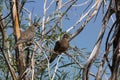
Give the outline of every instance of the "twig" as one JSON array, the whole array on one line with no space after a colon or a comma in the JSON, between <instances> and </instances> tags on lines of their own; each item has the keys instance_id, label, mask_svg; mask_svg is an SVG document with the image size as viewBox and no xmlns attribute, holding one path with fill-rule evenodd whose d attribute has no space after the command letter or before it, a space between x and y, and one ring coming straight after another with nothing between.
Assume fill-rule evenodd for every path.
<instances>
[{"instance_id":1,"label":"twig","mask_svg":"<svg viewBox=\"0 0 120 80\"><path fill-rule=\"evenodd\" d=\"M90 68L92 63L93 63L97 56L99 51L102 40L106 27L106 26L108 22L107 20L105 23L104 22L101 30L98 36L98 39L93 49L91 54L86 63L84 67L83 74L83 78L82 76L83 80L89 80L89 74L88 76L89 70ZM96 0L95 4L96 2L97 4L93 13L91 16L97 13L97 9L98 10L102 0ZM108 21L109 17L109 15L107 18Z\"/></svg>"},{"instance_id":2,"label":"twig","mask_svg":"<svg viewBox=\"0 0 120 80\"><path fill-rule=\"evenodd\" d=\"M84 69L83 65L80 64L78 60L76 60L73 56L66 52L64 53L75 61L75 62L80 68ZM90 72L89 74L94 77L97 77L92 73Z\"/></svg>"},{"instance_id":3,"label":"twig","mask_svg":"<svg viewBox=\"0 0 120 80\"><path fill-rule=\"evenodd\" d=\"M44 0L44 8L43 6L44 13L42 23L42 39L44 37L45 31L45 23L46 13L47 9L46 8L47 0Z\"/></svg>"},{"instance_id":4,"label":"twig","mask_svg":"<svg viewBox=\"0 0 120 80\"><path fill-rule=\"evenodd\" d=\"M10 12L7 14L8 15L1 19L0 20L1 21L7 18L7 16L8 18L11 13L12 12ZM1 15L0 14L0 16L1 16Z\"/></svg>"},{"instance_id":5,"label":"twig","mask_svg":"<svg viewBox=\"0 0 120 80\"><path fill-rule=\"evenodd\" d=\"M65 54L73 59L77 65L81 68L83 68L83 67L79 62L79 61L74 58L74 57L69 54L70 53L65 52Z\"/></svg>"},{"instance_id":6,"label":"twig","mask_svg":"<svg viewBox=\"0 0 120 80\"><path fill-rule=\"evenodd\" d=\"M69 3L73 1L74 0L67 0L66 2L62 4L61 8L65 6Z\"/></svg>"},{"instance_id":7,"label":"twig","mask_svg":"<svg viewBox=\"0 0 120 80\"><path fill-rule=\"evenodd\" d=\"M76 6L74 7L78 6L78 7L86 5L90 0L88 0L82 3L77 5L74 5L72 6Z\"/></svg>"},{"instance_id":8,"label":"twig","mask_svg":"<svg viewBox=\"0 0 120 80\"><path fill-rule=\"evenodd\" d=\"M56 0L52 0L51 2L46 9L47 11L55 1Z\"/></svg>"},{"instance_id":9,"label":"twig","mask_svg":"<svg viewBox=\"0 0 120 80\"><path fill-rule=\"evenodd\" d=\"M30 67L28 67L19 77L19 79L22 79L26 74L27 76L30 71Z\"/></svg>"},{"instance_id":10,"label":"twig","mask_svg":"<svg viewBox=\"0 0 120 80\"><path fill-rule=\"evenodd\" d=\"M56 70L57 72L59 62L62 56L61 54L58 58L57 63L55 68L54 73L51 80L54 80L55 74L56 76ZM62 54L63 54L63 53L62 52Z\"/></svg>"},{"instance_id":11,"label":"twig","mask_svg":"<svg viewBox=\"0 0 120 80\"><path fill-rule=\"evenodd\" d=\"M91 10L97 5L97 3L95 4L83 15L84 14L81 15L79 20L72 26L65 32L68 32L75 28L86 16L90 14Z\"/></svg>"},{"instance_id":12,"label":"twig","mask_svg":"<svg viewBox=\"0 0 120 80\"><path fill-rule=\"evenodd\" d=\"M17 76L15 75L15 72L8 59L8 57L6 55L4 51L6 45L5 45L6 35L5 35L5 30L3 28L4 28L4 21L0 21L0 29L1 29L1 34L2 34L2 47L0 47L1 52L4 58L6 63L9 70L10 70L10 73L13 79L13 80L17 80ZM0 18L1 20L3 19L1 15ZM8 48L7 48L7 52L9 52ZM7 47L8 47L8 46ZM9 54L9 53L8 54Z\"/></svg>"},{"instance_id":13,"label":"twig","mask_svg":"<svg viewBox=\"0 0 120 80\"><path fill-rule=\"evenodd\" d=\"M47 68L48 66L48 71L50 79L51 79L50 72L50 65L48 57L46 53L45 54L46 59L45 60L47 60L48 63ZM34 42L43 52L43 48L44 50L45 48L41 46L35 41ZM49 51L50 51L50 50L49 49ZM47 61L45 61L45 62L46 62Z\"/></svg>"},{"instance_id":14,"label":"twig","mask_svg":"<svg viewBox=\"0 0 120 80\"><path fill-rule=\"evenodd\" d=\"M98 9L101 2L101 0L95 2L96 5L93 6L92 7L96 6L95 7L95 9L89 17L88 15L88 17L78 30L73 34L70 40L71 40L81 32L89 21L94 17L97 12ZM92 8L91 7L91 9L92 9ZM69 30L68 29L68 31L69 31Z\"/></svg>"},{"instance_id":15,"label":"twig","mask_svg":"<svg viewBox=\"0 0 120 80\"><path fill-rule=\"evenodd\" d=\"M106 41L105 45L106 43L105 48L106 51L108 46L108 41L111 33L113 29L115 26L116 24L116 27L118 23L117 19L112 26L109 32L107 37Z\"/></svg>"},{"instance_id":16,"label":"twig","mask_svg":"<svg viewBox=\"0 0 120 80\"><path fill-rule=\"evenodd\" d=\"M35 64L34 60L35 52L37 48L36 44L35 46L32 54L31 63L32 75L32 80L34 80L34 70Z\"/></svg>"},{"instance_id":17,"label":"twig","mask_svg":"<svg viewBox=\"0 0 120 80\"><path fill-rule=\"evenodd\" d=\"M28 17L29 19L28 18L29 22L29 27L32 23L32 13L27 9L23 7L23 9L28 13Z\"/></svg>"},{"instance_id":18,"label":"twig","mask_svg":"<svg viewBox=\"0 0 120 80\"><path fill-rule=\"evenodd\" d=\"M104 75L102 74L101 76L102 69L105 63L106 60L111 71L111 67L107 57L110 52L111 45L112 45L114 40L116 36L115 36L117 31L118 31L118 30L114 33L112 37L112 38L108 44L108 42L110 34L116 24L116 27L118 25L118 21L116 20L112 26L109 32L107 37L105 51L106 51L103 57L103 59L100 65L98 70L96 79L102 79L100 78ZM112 3L111 1L110 5ZM109 6L108 10L110 8ZM108 12L108 14L109 14L109 13ZM105 19L104 18L104 20L105 20Z\"/></svg>"},{"instance_id":19,"label":"twig","mask_svg":"<svg viewBox=\"0 0 120 80\"><path fill-rule=\"evenodd\" d=\"M16 78L15 72L11 65L10 64L6 55L1 47L0 48L0 49L4 57L6 63L10 71L11 75L13 79L13 80L17 80L17 76Z\"/></svg>"},{"instance_id":20,"label":"twig","mask_svg":"<svg viewBox=\"0 0 120 80\"><path fill-rule=\"evenodd\" d=\"M47 34L56 27L58 22L59 22L60 19L62 19L62 18L69 10L72 6L74 4L78 1L76 0L74 0L71 4L65 11L61 16L62 17L59 17L59 18L55 23L53 27L44 34L46 35Z\"/></svg>"}]
</instances>

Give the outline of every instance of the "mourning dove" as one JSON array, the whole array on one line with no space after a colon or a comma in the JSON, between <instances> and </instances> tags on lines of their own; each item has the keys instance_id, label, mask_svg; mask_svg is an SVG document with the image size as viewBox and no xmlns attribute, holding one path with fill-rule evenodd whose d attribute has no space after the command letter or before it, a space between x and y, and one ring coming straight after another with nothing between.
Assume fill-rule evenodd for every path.
<instances>
[{"instance_id":1,"label":"mourning dove","mask_svg":"<svg viewBox=\"0 0 120 80\"><path fill-rule=\"evenodd\" d=\"M55 43L54 52L56 52L52 54L50 61L50 63L56 58L58 54L60 54L64 52L68 49L69 45L69 38L68 34L64 34L61 40L60 40Z\"/></svg>"},{"instance_id":2,"label":"mourning dove","mask_svg":"<svg viewBox=\"0 0 120 80\"><path fill-rule=\"evenodd\" d=\"M21 43L27 42L32 40L34 38L35 34L35 28L39 26L39 24L37 23L35 23L29 27L26 31L21 32L20 38L18 39L14 47L15 50L17 46Z\"/></svg>"}]
</instances>

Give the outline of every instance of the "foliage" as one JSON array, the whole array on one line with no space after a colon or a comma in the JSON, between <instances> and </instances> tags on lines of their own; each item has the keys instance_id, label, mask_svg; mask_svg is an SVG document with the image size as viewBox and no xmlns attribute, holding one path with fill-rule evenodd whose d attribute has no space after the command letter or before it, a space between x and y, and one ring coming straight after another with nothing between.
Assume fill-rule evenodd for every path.
<instances>
[{"instance_id":1,"label":"foliage","mask_svg":"<svg viewBox=\"0 0 120 80\"><path fill-rule=\"evenodd\" d=\"M0 0L0 51L0 79L13 80L21 79L30 80L28 79L35 80L88 80L89 78L98 80L103 79L107 76L107 78L111 78L111 80L116 80L118 79L114 77L118 74L118 77L120 77L119 74L119 53L115 52L118 51L119 47L116 47L119 42L119 38L120 36L118 35L120 31L119 24L119 19L120 18L116 17L116 21L111 25L110 23L110 31L106 34L108 34L108 36L105 41L107 43L103 45L107 47L102 52L101 50L101 46L106 29L107 31L107 26L111 16L114 12L116 16L119 16L119 11L118 9L118 14L115 9L112 5L116 5L113 0L107 1L110 2L106 4L106 1L101 0L97 0L93 2L93 0L87 0L85 1L81 4L82 1L78 0L44 0L44 2L40 0L36 1L22 0L7 0L3 2L3 0ZM93 50L90 51L92 52L88 52L87 48L82 48L76 47L80 44L74 45L71 44L72 40L79 34L83 31L87 24L92 20L94 16L98 16L99 11L101 11L101 7L104 6L103 9L107 4L107 7L109 3L109 6L104 17L103 18L101 29L99 33L97 41L92 45L94 45ZM52 57L51 54L54 54L53 50L56 41L61 39L62 37L65 33L69 34L70 35L70 39L69 40L70 44L69 48L66 52L58 54L57 55L52 63L49 62L49 59ZM36 21L39 25L36 29L34 39L18 45L16 50L15 48L14 50L14 46L17 41L18 41L20 36L22 32L27 30L30 26L32 26ZM81 13L75 14L78 15L76 16L81 15L78 20L75 21L71 18L75 17L72 14L76 13L74 12L79 12L79 8L84 6L86 8L82 9ZM37 10L31 9L30 6L32 6L37 7ZM110 51L111 47L112 45L113 47L113 52ZM40 6L36 2L42 3ZM42 11L39 10L39 7L43 9L42 10ZM73 25L69 22L73 21ZM101 51L101 53L105 55L100 56ZM116 69L118 72L113 71ZM115 2L120 2L116 0L115 0ZM5 6L4 10L3 6ZM72 12L73 10L73 13L69 13ZM43 14L38 14L41 13Z\"/></svg>"}]
</instances>

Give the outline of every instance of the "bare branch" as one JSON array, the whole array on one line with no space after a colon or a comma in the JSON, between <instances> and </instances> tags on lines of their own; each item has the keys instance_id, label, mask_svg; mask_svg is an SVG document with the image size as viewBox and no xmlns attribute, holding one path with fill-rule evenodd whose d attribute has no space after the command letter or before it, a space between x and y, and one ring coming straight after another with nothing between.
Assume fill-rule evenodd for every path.
<instances>
[{"instance_id":1,"label":"bare branch","mask_svg":"<svg viewBox=\"0 0 120 80\"><path fill-rule=\"evenodd\" d=\"M88 0L82 3L77 5L72 5L75 6L80 6L78 7L83 6L87 4L89 4L87 3L91 0Z\"/></svg>"},{"instance_id":2,"label":"bare branch","mask_svg":"<svg viewBox=\"0 0 120 80\"><path fill-rule=\"evenodd\" d=\"M61 54L58 58L57 63L55 68L54 73L51 80L54 80L56 74L56 70L57 72L59 62L62 56Z\"/></svg>"},{"instance_id":3,"label":"bare branch","mask_svg":"<svg viewBox=\"0 0 120 80\"><path fill-rule=\"evenodd\" d=\"M42 24L42 36L44 36L45 32L45 26L46 14L47 9L46 8L47 0L44 0L44 10L43 8L44 12Z\"/></svg>"},{"instance_id":4,"label":"bare branch","mask_svg":"<svg viewBox=\"0 0 120 80\"><path fill-rule=\"evenodd\" d=\"M95 9L92 13L85 21L81 26L72 36L70 40L71 40L81 32L89 21L94 17L98 10L101 3L101 0L97 1L96 1L94 6L93 7L95 6ZM78 20L77 25L79 22ZM91 9L92 9L92 8L91 7ZM89 14L89 11L88 12ZM81 22L81 19L80 20Z\"/></svg>"},{"instance_id":5,"label":"bare branch","mask_svg":"<svg viewBox=\"0 0 120 80\"><path fill-rule=\"evenodd\" d=\"M112 5L110 5L106 14L103 20L103 23L101 31L100 31L98 39L92 52L90 56L85 65L84 75L83 76L83 80L88 80L89 78L88 77L88 73L91 66L91 65L97 56L100 48L100 44L101 44L104 33L108 22L110 17L113 13L113 10L111 13L111 7L110 6ZM112 3L112 2L111 1L111 3Z\"/></svg>"},{"instance_id":6,"label":"bare branch","mask_svg":"<svg viewBox=\"0 0 120 80\"><path fill-rule=\"evenodd\" d=\"M85 17L89 15L93 8L96 7L97 3L95 3L85 14L84 13L80 16L80 19L78 21L76 21L76 23L72 26L66 32L68 32L75 28ZM86 19L86 21L85 22L89 22L89 20ZM84 28L87 23L85 24L85 23L82 24L84 25ZM91 19L93 16L91 16ZM84 14L84 15L83 15ZM95 15L95 14L94 14Z\"/></svg>"},{"instance_id":7,"label":"bare branch","mask_svg":"<svg viewBox=\"0 0 120 80\"><path fill-rule=\"evenodd\" d=\"M74 0L70 5L61 16L60 18L59 16L59 18L55 23L53 27L44 34L47 34L54 29L57 25L60 19L62 19L62 18L69 10L72 6L74 4L78 1L76 0Z\"/></svg>"}]
</instances>

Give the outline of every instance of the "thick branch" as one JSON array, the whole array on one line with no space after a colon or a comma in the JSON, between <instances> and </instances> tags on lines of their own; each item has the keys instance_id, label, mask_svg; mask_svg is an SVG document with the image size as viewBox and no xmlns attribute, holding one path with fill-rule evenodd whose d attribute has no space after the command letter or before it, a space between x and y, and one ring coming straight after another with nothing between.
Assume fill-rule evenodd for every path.
<instances>
[{"instance_id":1,"label":"thick branch","mask_svg":"<svg viewBox=\"0 0 120 80\"><path fill-rule=\"evenodd\" d=\"M10 0L10 4L11 8L12 12L11 10L12 14L11 12L12 16L13 24L14 29L15 39L17 39L18 40L20 36L20 31L19 26L20 28L19 24L20 26L19 22L19 18L18 7L19 9L18 5L19 1L17 0ZM20 43L18 46L18 50L16 50L16 61L19 75L20 74L22 74L25 69L26 65L25 63L25 59L24 55L22 51L22 46Z\"/></svg>"},{"instance_id":2,"label":"thick branch","mask_svg":"<svg viewBox=\"0 0 120 80\"><path fill-rule=\"evenodd\" d=\"M4 24L2 16L0 16L1 21L0 22L0 28L2 36L2 48L0 48L0 49L2 53L4 58L9 70L10 70L11 75L13 79L13 80L17 80L17 77L16 77L14 69L12 67L9 62L7 57L4 52L5 44L5 30L2 28L4 28Z\"/></svg>"}]
</instances>

